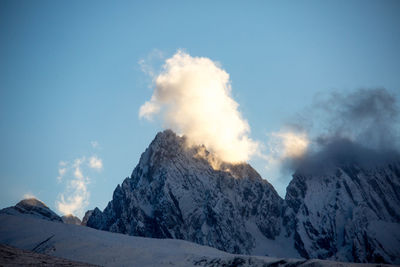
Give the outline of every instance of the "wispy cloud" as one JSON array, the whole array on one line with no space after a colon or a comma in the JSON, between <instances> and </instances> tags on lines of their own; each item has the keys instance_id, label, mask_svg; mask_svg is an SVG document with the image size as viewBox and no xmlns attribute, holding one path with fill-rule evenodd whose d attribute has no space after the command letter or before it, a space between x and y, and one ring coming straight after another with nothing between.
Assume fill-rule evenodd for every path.
<instances>
[{"instance_id":1,"label":"wispy cloud","mask_svg":"<svg viewBox=\"0 0 400 267\"><path fill-rule=\"evenodd\" d=\"M267 146L269 150L268 156L269 155L279 160L284 160L290 158L297 158L303 156L306 152L310 142L305 132L299 132L292 130L284 130L286 131L274 132L269 135L269 141Z\"/></svg>"},{"instance_id":2,"label":"wispy cloud","mask_svg":"<svg viewBox=\"0 0 400 267\"><path fill-rule=\"evenodd\" d=\"M63 214L73 214L82 218L86 208L89 204L90 193L88 187L91 181L91 170L101 171L103 168L103 160L96 155L94 155L88 158L84 156L75 159L71 161L60 161L59 164L57 180L65 183L65 188L63 192L59 194L56 204L57 209Z\"/></svg>"},{"instance_id":3,"label":"wispy cloud","mask_svg":"<svg viewBox=\"0 0 400 267\"><path fill-rule=\"evenodd\" d=\"M138 63L142 71L146 74L152 79L157 75L158 71L156 65L160 65L154 63L161 60L165 57L164 56L163 52L157 49L153 49L146 57L139 60Z\"/></svg>"},{"instance_id":4,"label":"wispy cloud","mask_svg":"<svg viewBox=\"0 0 400 267\"><path fill-rule=\"evenodd\" d=\"M103 166L102 159L101 159L96 156L93 156L89 158L88 166L93 169L100 170L104 167Z\"/></svg>"},{"instance_id":5,"label":"wispy cloud","mask_svg":"<svg viewBox=\"0 0 400 267\"><path fill-rule=\"evenodd\" d=\"M79 179L83 179L84 177L81 170L81 167L80 167L82 163L86 160L85 157L83 157L81 158L75 159L74 163L73 164L74 172L74 176Z\"/></svg>"},{"instance_id":6,"label":"wispy cloud","mask_svg":"<svg viewBox=\"0 0 400 267\"><path fill-rule=\"evenodd\" d=\"M74 160L72 164L67 164L62 168L58 170L62 172L62 177L66 176L68 178L66 182L66 188L64 192L60 194L56 204L59 211L64 214L69 214L82 215L85 209L89 203L90 194L86 186L90 183L90 178L82 173L81 165L86 161L85 157L81 157Z\"/></svg>"},{"instance_id":7,"label":"wispy cloud","mask_svg":"<svg viewBox=\"0 0 400 267\"><path fill-rule=\"evenodd\" d=\"M58 173L59 175L57 177L58 182L60 183L62 180L67 171L66 165L67 167L68 163L69 162L64 161L60 161L59 164Z\"/></svg>"}]
</instances>

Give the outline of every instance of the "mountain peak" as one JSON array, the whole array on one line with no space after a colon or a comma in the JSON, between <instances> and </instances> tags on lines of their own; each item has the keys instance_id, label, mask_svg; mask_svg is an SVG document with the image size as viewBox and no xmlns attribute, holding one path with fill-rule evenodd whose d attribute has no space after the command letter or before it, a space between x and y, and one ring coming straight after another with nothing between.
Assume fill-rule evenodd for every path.
<instances>
[{"instance_id":1,"label":"mountain peak","mask_svg":"<svg viewBox=\"0 0 400 267\"><path fill-rule=\"evenodd\" d=\"M26 209L31 209L35 207L46 208L48 209L48 207L41 201L35 198L25 198L16 204L17 207L20 207Z\"/></svg>"},{"instance_id":2,"label":"mountain peak","mask_svg":"<svg viewBox=\"0 0 400 267\"><path fill-rule=\"evenodd\" d=\"M171 129L167 129L157 133L153 141L153 142L164 143L168 142L171 143L176 143L182 141L184 141L186 138L178 135L173 131Z\"/></svg>"},{"instance_id":3,"label":"mountain peak","mask_svg":"<svg viewBox=\"0 0 400 267\"><path fill-rule=\"evenodd\" d=\"M70 224L81 225L81 223L82 223L80 219L72 214L67 214L69 215L65 215L61 217L62 221L65 223Z\"/></svg>"},{"instance_id":4,"label":"mountain peak","mask_svg":"<svg viewBox=\"0 0 400 267\"><path fill-rule=\"evenodd\" d=\"M3 213L15 215L27 215L47 220L53 221L62 222L62 220L60 216L59 216L49 208L41 201L35 198L26 198L28 199L24 199L19 202L14 206L10 207L0 210L0 213Z\"/></svg>"},{"instance_id":5,"label":"mountain peak","mask_svg":"<svg viewBox=\"0 0 400 267\"><path fill-rule=\"evenodd\" d=\"M140 160L139 165L144 167L149 165L152 166L177 160L178 158L185 159L185 161L189 161L193 164L200 164L207 165L214 170L226 172L235 178L240 178L261 179L261 176L248 164L244 162L242 163L231 163L220 160L217 155L207 150L206 145L198 145L190 144L185 136L180 136L168 129L161 132L159 132L146 150L142 155Z\"/></svg>"},{"instance_id":6,"label":"mountain peak","mask_svg":"<svg viewBox=\"0 0 400 267\"><path fill-rule=\"evenodd\" d=\"M98 229L134 235L161 238L175 238L189 240L200 244L212 246L226 251L240 253L249 253L255 249L260 249L261 242L256 242L255 238L272 239L279 235L280 231L279 217L282 209L282 200L270 184L265 180L247 163L233 164L220 161L213 153L208 151L204 145L189 145L185 136L181 137L170 130L166 130L157 134L155 138L142 155L130 178L125 179L123 183L117 186L114 192L113 198L102 213L98 208L88 213L86 226ZM248 232L248 227L253 230L252 234Z\"/></svg>"}]
</instances>

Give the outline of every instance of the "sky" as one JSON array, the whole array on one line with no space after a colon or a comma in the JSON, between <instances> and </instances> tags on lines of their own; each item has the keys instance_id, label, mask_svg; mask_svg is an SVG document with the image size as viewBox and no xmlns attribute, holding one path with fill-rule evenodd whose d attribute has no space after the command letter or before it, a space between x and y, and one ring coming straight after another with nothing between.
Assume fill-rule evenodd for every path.
<instances>
[{"instance_id":1,"label":"sky","mask_svg":"<svg viewBox=\"0 0 400 267\"><path fill-rule=\"evenodd\" d=\"M238 104L235 109L248 124L250 130L245 134L251 139L267 145L270 134L279 132L283 125L295 115L311 105L315 96L332 91L349 92L362 88L384 88L394 95L400 95L400 1L140 1L0 1L0 208L14 205L25 196L36 196L59 214L71 212L81 217L84 211L96 207L103 209L111 199L115 187L131 174L141 154L164 124L158 120L149 120L139 116L139 110L153 95L155 88L154 80L165 61L181 51L193 58L207 58L229 75L230 97ZM273 184L282 197L291 175L270 171L261 157L248 160L262 176Z\"/></svg>"}]
</instances>

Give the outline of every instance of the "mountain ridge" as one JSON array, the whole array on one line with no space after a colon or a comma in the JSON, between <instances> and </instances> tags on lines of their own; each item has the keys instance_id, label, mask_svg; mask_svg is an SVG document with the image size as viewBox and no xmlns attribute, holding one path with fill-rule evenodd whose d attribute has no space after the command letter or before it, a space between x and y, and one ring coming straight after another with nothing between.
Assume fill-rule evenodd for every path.
<instances>
[{"instance_id":1,"label":"mountain ridge","mask_svg":"<svg viewBox=\"0 0 400 267\"><path fill-rule=\"evenodd\" d=\"M246 224L251 224L266 236L273 238L280 234L280 225L277 221L282 209L282 200L270 184L265 180L248 164L233 165L224 162L217 171L204 157L200 157L198 153L205 153L204 147L195 147L187 148L185 144L185 138L176 136L172 131L168 130L158 134L149 147L142 155L139 163L130 176L114 190L113 198L104 211L95 210L88 220L86 225L98 229L141 236L184 239L204 245L208 245L234 253L249 253L256 246L254 238L246 230ZM276 216L269 216L268 220L264 220L262 215L265 211ZM234 178L243 175L241 179Z\"/></svg>"},{"instance_id":2,"label":"mountain ridge","mask_svg":"<svg viewBox=\"0 0 400 267\"><path fill-rule=\"evenodd\" d=\"M209 246L233 253L241 253L259 255L281 256L283 252L292 257L318 258L359 262L377 262L400 263L400 253L384 240L368 234L371 229L369 222L385 226L390 222L396 230L400 222L397 217L389 214L398 214L400 209L397 190L390 190L391 208L381 211L391 216L380 216L382 222L378 222L372 217L364 216L362 212L374 202L386 207L385 196L369 197L372 187L366 187L359 182L360 178L367 177L369 184L391 183L400 189L400 171L396 168L384 166L377 167L377 173L366 174L368 170L360 169L360 174L355 174L352 168L339 168L341 175L326 175L322 173L317 178L306 174L296 173L288 187L285 199L281 198L270 183L262 178L249 164L232 164L221 162L203 146L188 146L185 137L179 137L169 129L159 133L141 156L139 162L129 177L116 187L112 199L103 212L96 208L87 219L86 225L93 228L132 235L153 237L182 239ZM360 198L351 205L345 204L355 195ZM400 238L390 241L400 246ZM351 244L352 238L359 238L360 242ZM343 199L336 200L336 194ZM339 204L347 208L341 210ZM353 226L346 228L347 223ZM321 202L321 205L311 204ZM359 203L365 206L359 208ZM390 176L389 183L386 176Z\"/></svg>"}]
</instances>

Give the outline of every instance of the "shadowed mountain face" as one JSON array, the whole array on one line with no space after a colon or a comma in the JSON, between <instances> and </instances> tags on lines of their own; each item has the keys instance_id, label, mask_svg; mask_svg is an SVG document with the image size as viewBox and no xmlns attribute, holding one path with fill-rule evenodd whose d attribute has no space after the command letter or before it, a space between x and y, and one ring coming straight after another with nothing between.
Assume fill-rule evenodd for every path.
<instances>
[{"instance_id":1,"label":"shadowed mountain face","mask_svg":"<svg viewBox=\"0 0 400 267\"><path fill-rule=\"evenodd\" d=\"M391 164L367 169L363 169L353 165L338 167L332 171L315 174L296 173L288 188L285 200L281 199L271 185L265 180L248 164L233 165L219 162L202 147L187 148L184 137L178 137L170 130L158 134L143 154L131 176L115 189L113 198L103 212L97 208L87 213L82 223L92 228L139 236L182 239L217 248L229 252L261 255L331 259L344 261L400 263L400 197L400 177L399 164Z\"/></svg>"},{"instance_id":2,"label":"shadowed mountain face","mask_svg":"<svg viewBox=\"0 0 400 267\"><path fill-rule=\"evenodd\" d=\"M287 209L284 219L287 231L294 235L296 247L302 256L308 258L328 258L346 261L365 262L400 262L400 163L394 163L372 167L367 169L358 167L354 165L345 165L318 175L305 175L301 173L296 173L287 189L286 201Z\"/></svg>"}]
</instances>

